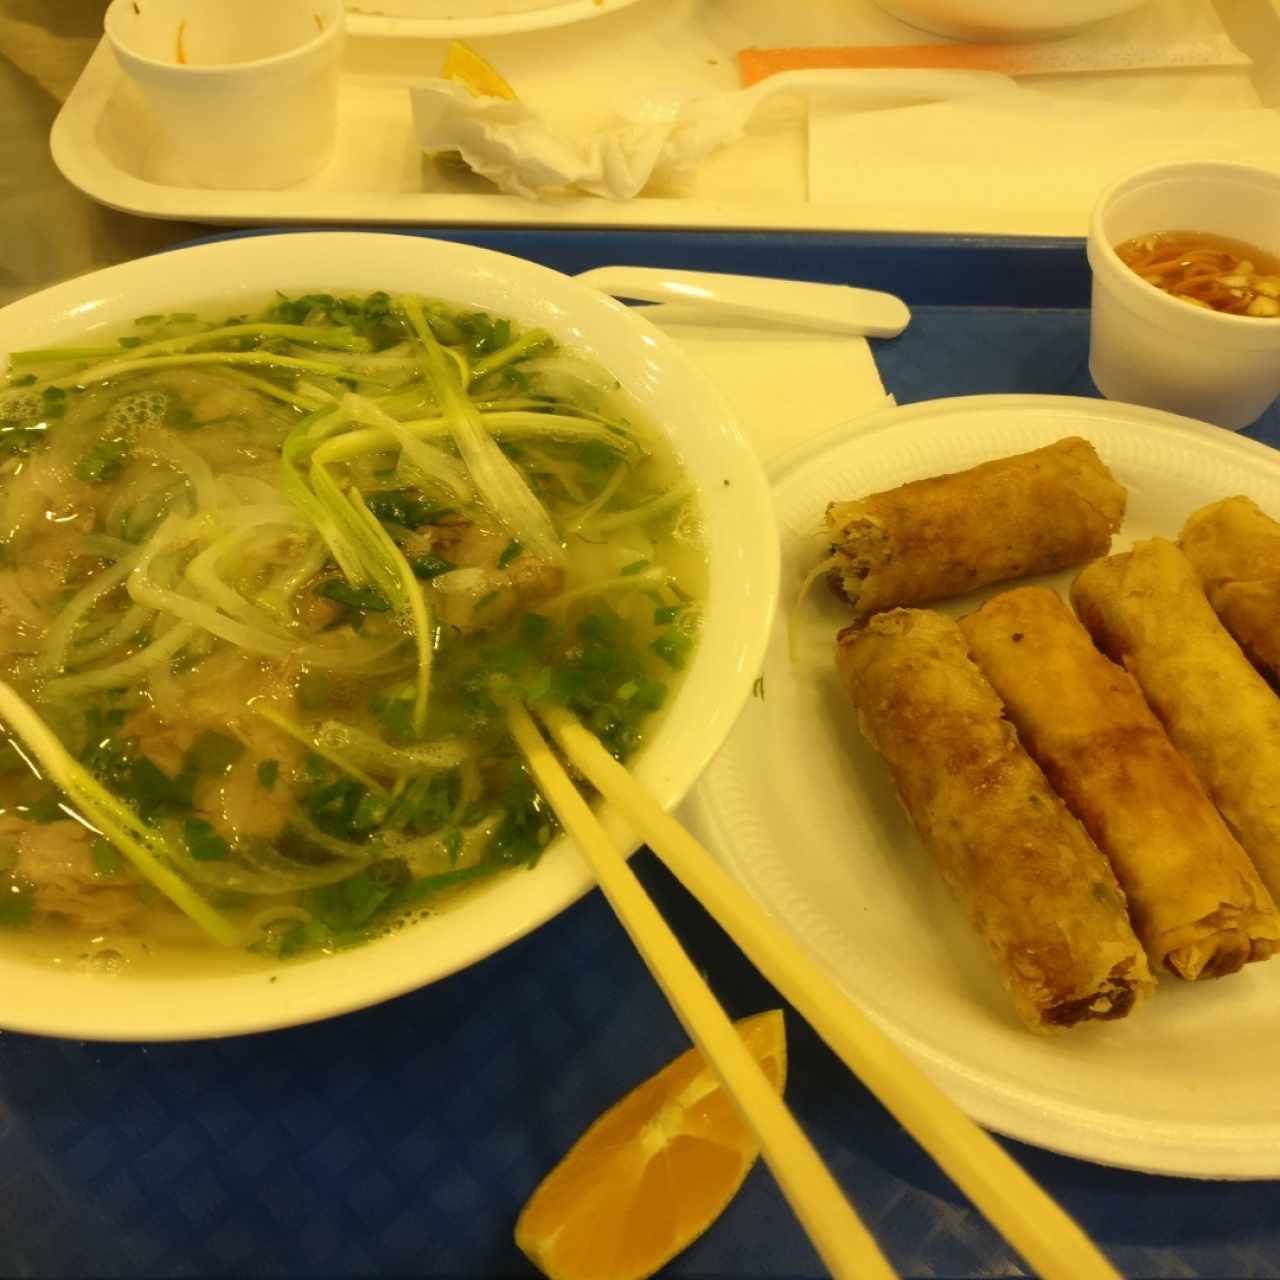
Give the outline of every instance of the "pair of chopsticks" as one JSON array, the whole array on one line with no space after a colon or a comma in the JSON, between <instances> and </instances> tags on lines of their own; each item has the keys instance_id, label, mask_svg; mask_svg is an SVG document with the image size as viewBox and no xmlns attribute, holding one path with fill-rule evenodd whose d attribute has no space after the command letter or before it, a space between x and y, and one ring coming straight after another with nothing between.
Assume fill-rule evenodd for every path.
<instances>
[{"instance_id":1,"label":"pair of chopsticks","mask_svg":"<svg viewBox=\"0 0 1280 1280\"><path fill-rule=\"evenodd\" d=\"M983 1131L959 1110L835 985L675 819L668 815L582 724L565 708L539 704L534 710L563 752L609 803L615 806L757 967L1045 1280L1118 1280L1120 1276L1075 1222ZM687 1031L729 1090L756 1134L764 1159L826 1266L837 1279L893 1277L892 1269L780 1097L775 1092L639 882L578 791L524 705L506 703L509 728L543 794L590 863L606 897Z\"/></svg>"}]
</instances>

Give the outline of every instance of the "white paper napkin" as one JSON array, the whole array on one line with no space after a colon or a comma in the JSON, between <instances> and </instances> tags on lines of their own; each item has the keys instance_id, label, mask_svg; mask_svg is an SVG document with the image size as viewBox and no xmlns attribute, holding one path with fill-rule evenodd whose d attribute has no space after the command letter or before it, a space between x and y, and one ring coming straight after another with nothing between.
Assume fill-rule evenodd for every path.
<instances>
[{"instance_id":1,"label":"white paper napkin","mask_svg":"<svg viewBox=\"0 0 1280 1280\"><path fill-rule=\"evenodd\" d=\"M1020 93L864 113L845 112L831 102L814 103L810 114L809 193L813 203L856 206L863 219L870 210L882 226L927 226L940 231L1024 232L1029 224L1044 232L1083 234L1096 193L1117 175L1146 165L1197 157L1274 164L1280 153L1280 114L1262 106L1254 82L1246 71L1182 69L1024 79ZM1073 38L1079 49L1174 45L1228 38L1217 9L1205 0L1155 0L1133 13Z\"/></svg>"},{"instance_id":2,"label":"white paper napkin","mask_svg":"<svg viewBox=\"0 0 1280 1280\"><path fill-rule=\"evenodd\" d=\"M890 405L869 344L865 339L786 331L663 321L662 326L709 376L735 411L743 432L766 467L800 443L834 426Z\"/></svg>"},{"instance_id":3,"label":"white paper napkin","mask_svg":"<svg viewBox=\"0 0 1280 1280\"><path fill-rule=\"evenodd\" d=\"M458 151L471 169L489 179L503 191L530 199L573 192L621 200L633 198L652 182L665 185L679 182L694 172L709 155L741 137L756 107L772 96L805 92L868 106L972 96L994 89L1012 90L1013 82L996 73L958 70L870 69L866 70L793 71L769 78L747 90L709 93L655 82L633 83L620 98L614 119L602 127L583 126L580 121L553 123L532 102L474 95L462 85L439 77L421 81L409 89L417 141L425 152Z\"/></svg>"},{"instance_id":4,"label":"white paper napkin","mask_svg":"<svg viewBox=\"0 0 1280 1280\"><path fill-rule=\"evenodd\" d=\"M914 211L915 224L948 228L951 224L1013 234L1025 229L1031 214L1036 225L1064 234L1085 234L1088 212L1101 188L1125 172L1161 162L1206 158L1259 163L1280 156L1280 114L1264 109L1211 112L1132 108L1121 104L1063 100L1030 88L1019 93L880 113L874 118L828 116L814 120L810 154L811 199L818 203L856 203L861 213L882 208L886 226L895 224L895 210Z\"/></svg>"}]
</instances>

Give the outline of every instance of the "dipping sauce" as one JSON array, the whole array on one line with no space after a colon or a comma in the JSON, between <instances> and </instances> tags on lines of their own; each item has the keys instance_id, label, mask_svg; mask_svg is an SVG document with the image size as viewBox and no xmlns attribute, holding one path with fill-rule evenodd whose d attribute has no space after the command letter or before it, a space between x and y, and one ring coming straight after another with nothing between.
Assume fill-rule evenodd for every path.
<instances>
[{"instance_id":1,"label":"dipping sauce","mask_svg":"<svg viewBox=\"0 0 1280 1280\"><path fill-rule=\"evenodd\" d=\"M1216 234L1193 231L1167 231L1137 237L1116 246L1116 252L1123 262L1149 283L1188 304L1225 313L1264 318L1280 318L1280 258L1256 246Z\"/></svg>"}]
</instances>

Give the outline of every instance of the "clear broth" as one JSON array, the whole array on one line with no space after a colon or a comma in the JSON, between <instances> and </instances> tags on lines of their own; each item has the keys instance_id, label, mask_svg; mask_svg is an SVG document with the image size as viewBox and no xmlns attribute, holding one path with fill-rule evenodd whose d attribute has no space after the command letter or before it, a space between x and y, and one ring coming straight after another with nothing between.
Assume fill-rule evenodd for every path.
<instances>
[{"instance_id":1,"label":"clear broth","mask_svg":"<svg viewBox=\"0 0 1280 1280\"><path fill-rule=\"evenodd\" d=\"M1167 231L1140 236L1115 246L1121 260L1151 285L1188 304L1223 313L1267 319L1280 317L1280 258L1253 244L1210 233L1195 231Z\"/></svg>"},{"instance_id":2,"label":"clear broth","mask_svg":"<svg viewBox=\"0 0 1280 1280\"><path fill-rule=\"evenodd\" d=\"M148 348L246 318L217 310L142 318L133 330L69 352L16 353L0 396L0 676L46 721L74 757L167 841L177 870L242 931L248 953L218 948L110 847L88 835L64 797L0 739L0 946L64 969L107 973L255 967L294 955L317 955L392 932L482 890L490 875L533 864L556 828L487 698L493 679L570 704L621 759L640 747L668 707L696 638L707 574L698 503L666 438L606 372L497 318L427 303L439 344L476 371L470 398L549 516L565 555L553 574L476 495L459 498L386 440L326 463L341 492L358 494L409 564L432 611L430 698L424 727L410 722L420 658L409 611L370 587L355 588L281 486L284 443L315 418L316 391L341 402L351 388L399 421L430 425L441 413L411 333L374 296L300 308L298 300L264 300L248 323L275 325L273 333L198 341L199 349L311 360L303 376L268 363L146 365ZM143 608L131 574L119 574L50 657L60 611L154 541ZM220 633L200 626L162 662L98 688L75 685L83 676L136 660L191 623L193 606L221 611ZM299 324L352 332L369 345L352 350L279 331ZM442 455L445 475L464 469L449 434L420 429L420 439ZM300 476L319 444L370 432L364 417L301 454ZM303 729L311 750L259 713L264 706ZM256 643L284 637L291 650L247 647L234 637L253 634ZM141 361L98 379L99 367ZM166 542L185 520L194 532Z\"/></svg>"}]
</instances>

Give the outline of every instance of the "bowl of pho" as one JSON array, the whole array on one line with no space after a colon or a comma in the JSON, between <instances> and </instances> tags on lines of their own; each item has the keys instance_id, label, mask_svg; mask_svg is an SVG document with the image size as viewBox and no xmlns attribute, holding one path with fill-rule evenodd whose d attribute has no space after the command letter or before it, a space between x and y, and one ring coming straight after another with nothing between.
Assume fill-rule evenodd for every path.
<instances>
[{"instance_id":1,"label":"bowl of pho","mask_svg":"<svg viewBox=\"0 0 1280 1280\"><path fill-rule=\"evenodd\" d=\"M778 563L766 482L721 398L668 339L628 309L549 269L471 246L385 234L325 233L252 237L193 247L94 273L0 310L0 1009L0 1027L81 1038L165 1039L234 1034L305 1022L374 1003L449 975L539 926L590 888L589 874L524 768L504 725L510 701L566 707L667 806L678 802L724 739L756 676L775 601Z\"/></svg>"}]
</instances>

